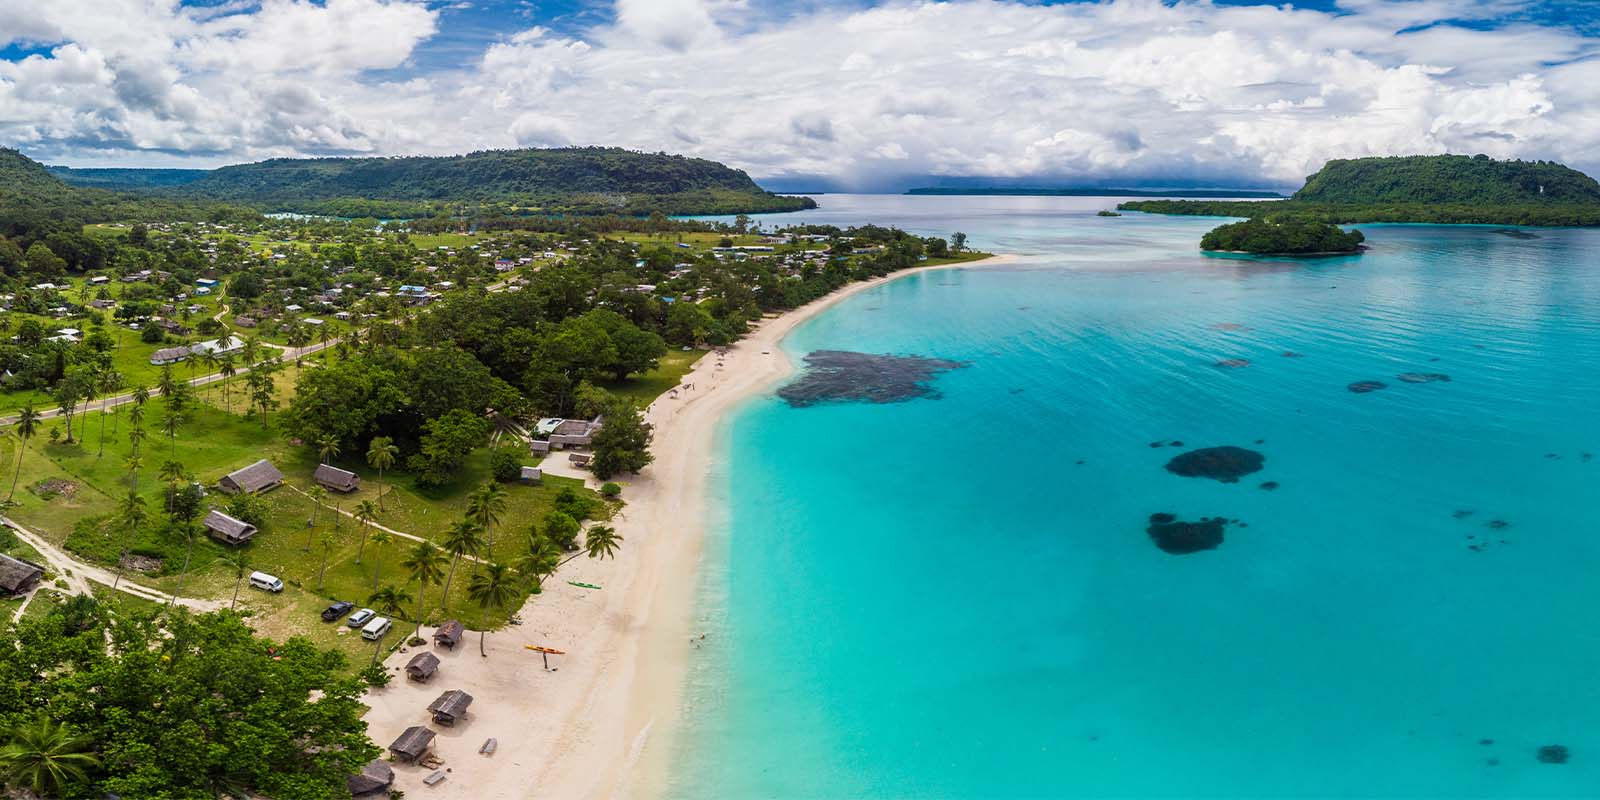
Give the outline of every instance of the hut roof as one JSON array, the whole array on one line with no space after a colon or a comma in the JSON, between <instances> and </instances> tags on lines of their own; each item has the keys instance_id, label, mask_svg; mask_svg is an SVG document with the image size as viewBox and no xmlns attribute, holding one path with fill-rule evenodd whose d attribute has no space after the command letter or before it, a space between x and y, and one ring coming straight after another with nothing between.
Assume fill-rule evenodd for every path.
<instances>
[{"instance_id":1,"label":"hut roof","mask_svg":"<svg viewBox=\"0 0 1600 800\"><path fill-rule=\"evenodd\" d=\"M472 696L461 690L447 690L428 706L428 711L436 715L447 715L453 717L462 717L473 700Z\"/></svg>"},{"instance_id":2,"label":"hut roof","mask_svg":"<svg viewBox=\"0 0 1600 800\"><path fill-rule=\"evenodd\" d=\"M433 634L434 642L452 647L459 643L464 633L464 626L459 620L448 620L439 626Z\"/></svg>"},{"instance_id":3,"label":"hut roof","mask_svg":"<svg viewBox=\"0 0 1600 800\"><path fill-rule=\"evenodd\" d=\"M244 492L255 492L278 485L284 480L284 475L265 458L229 474L220 481L225 487Z\"/></svg>"},{"instance_id":4,"label":"hut roof","mask_svg":"<svg viewBox=\"0 0 1600 800\"><path fill-rule=\"evenodd\" d=\"M410 677L424 679L431 676L437 669L440 662L438 657L431 652L421 651L410 660L405 668Z\"/></svg>"},{"instance_id":5,"label":"hut roof","mask_svg":"<svg viewBox=\"0 0 1600 800\"><path fill-rule=\"evenodd\" d=\"M429 728L422 726L410 726L388 747L393 752L413 759L418 758L428 750L436 734Z\"/></svg>"},{"instance_id":6,"label":"hut roof","mask_svg":"<svg viewBox=\"0 0 1600 800\"><path fill-rule=\"evenodd\" d=\"M257 533L257 527L213 508L204 519L203 524L213 537L229 544L238 544L246 541Z\"/></svg>"},{"instance_id":7,"label":"hut roof","mask_svg":"<svg viewBox=\"0 0 1600 800\"><path fill-rule=\"evenodd\" d=\"M41 577L44 571L44 567L29 561L0 553L0 593L9 594L18 594L29 590L31 583Z\"/></svg>"},{"instance_id":8,"label":"hut roof","mask_svg":"<svg viewBox=\"0 0 1600 800\"><path fill-rule=\"evenodd\" d=\"M356 473L337 468L326 464L320 464L314 471L314 481L327 488L343 492L353 491L360 486L360 478Z\"/></svg>"},{"instance_id":9,"label":"hut roof","mask_svg":"<svg viewBox=\"0 0 1600 800\"><path fill-rule=\"evenodd\" d=\"M394 777L394 771L387 762L382 759L375 759L363 767L360 773L347 777L347 788L353 796L357 796L385 791L392 785Z\"/></svg>"}]
</instances>

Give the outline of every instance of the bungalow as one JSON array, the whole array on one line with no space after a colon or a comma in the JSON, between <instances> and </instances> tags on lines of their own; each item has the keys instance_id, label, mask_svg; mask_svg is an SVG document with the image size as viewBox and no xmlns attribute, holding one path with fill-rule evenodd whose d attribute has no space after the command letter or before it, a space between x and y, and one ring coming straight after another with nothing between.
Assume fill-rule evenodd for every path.
<instances>
[{"instance_id":1,"label":"bungalow","mask_svg":"<svg viewBox=\"0 0 1600 800\"><path fill-rule=\"evenodd\" d=\"M297 304L289 304L284 307L284 310L289 313L297 313L303 310L303 307Z\"/></svg>"},{"instance_id":2,"label":"bungalow","mask_svg":"<svg viewBox=\"0 0 1600 800\"><path fill-rule=\"evenodd\" d=\"M234 336L229 336L225 338L203 341L190 347L191 354L198 355L209 353L213 355L228 355L241 352L245 346L243 340Z\"/></svg>"},{"instance_id":3,"label":"bungalow","mask_svg":"<svg viewBox=\"0 0 1600 800\"><path fill-rule=\"evenodd\" d=\"M229 494L252 493L267 491L283 483L284 475L267 460L263 459L225 476L219 482L219 488Z\"/></svg>"},{"instance_id":4,"label":"bungalow","mask_svg":"<svg viewBox=\"0 0 1600 800\"><path fill-rule=\"evenodd\" d=\"M523 483L534 484L542 482L542 471L540 468L531 466L522 466L520 469L520 478Z\"/></svg>"},{"instance_id":5,"label":"bungalow","mask_svg":"<svg viewBox=\"0 0 1600 800\"><path fill-rule=\"evenodd\" d=\"M420 682L425 682L430 679L439 667L440 661L438 657L431 652L423 651L414 656L405 667L408 679Z\"/></svg>"},{"instance_id":6,"label":"bungalow","mask_svg":"<svg viewBox=\"0 0 1600 800\"><path fill-rule=\"evenodd\" d=\"M236 316L233 322L236 327L245 328L257 328L258 322L255 318L248 316Z\"/></svg>"},{"instance_id":7,"label":"bungalow","mask_svg":"<svg viewBox=\"0 0 1600 800\"><path fill-rule=\"evenodd\" d=\"M363 767L361 772L347 777L346 786L352 797L375 796L381 793L387 797L394 780L394 769L385 761L380 758L372 761Z\"/></svg>"},{"instance_id":8,"label":"bungalow","mask_svg":"<svg viewBox=\"0 0 1600 800\"><path fill-rule=\"evenodd\" d=\"M0 596L9 597L17 597L32 591L41 581L45 568L39 564L0 553Z\"/></svg>"},{"instance_id":9,"label":"bungalow","mask_svg":"<svg viewBox=\"0 0 1600 800\"><path fill-rule=\"evenodd\" d=\"M352 492L360 488L360 478L357 474L325 464L319 464L314 471L314 480L324 488L343 493Z\"/></svg>"},{"instance_id":10,"label":"bungalow","mask_svg":"<svg viewBox=\"0 0 1600 800\"><path fill-rule=\"evenodd\" d=\"M159 349L152 354L149 359L150 364L158 366L173 364L183 361L189 357L190 351L188 347L179 346Z\"/></svg>"},{"instance_id":11,"label":"bungalow","mask_svg":"<svg viewBox=\"0 0 1600 800\"><path fill-rule=\"evenodd\" d=\"M200 296L205 296L211 294L212 290L210 287L198 287L194 290L194 294Z\"/></svg>"},{"instance_id":12,"label":"bungalow","mask_svg":"<svg viewBox=\"0 0 1600 800\"><path fill-rule=\"evenodd\" d=\"M465 631L463 624L457 620L448 620L439 626L432 635L435 644L451 649L460 643Z\"/></svg>"},{"instance_id":13,"label":"bungalow","mask_svg":"<svg viewBox=\"0 0 1600 800\"><path fill-rule=\"evenodd\" d=\"M432 714L434 722L445 726L452 726L466 716L468 708L473 700L471 695L459 689L444 692L429 705L427 710Z\"/></svg>"},{"instance_id":14,"label":"bungalow","mask_svg":"<svg viewBox=\"0 0 1600 800\"><path fill-rule=\"evenodd\" d=\"M73 328L63 328L58 330L52 335L43 340L47 342L59 342L69 344L75 344L81 342L81 331Z\"/></svg>"},{"instance_id":15,"label":"bungalow","mask_svg":"<svg viewBox=\"0 0 1600 800\"><path fill-rule=\"evenodd\" d=\"M218 283L218 281L214 279L204 278L200 278L195 281L196 285L200 287L215 287Z\"/></svg>"},{"instance_id":16,"label":"bungalow","mask_svg":"<svg viewBox=\"0 0 1600 800\"><path fill-rule=\"evenodd\" d=\"M209 535L221 542L230 545L237 545L242 544L254 536L258 531L257 527L213 508L204 519L203 524Z\"/></svg>"},{"instance_id":17,"label":"bungalow","mask_svg":"<svg viewBox=\"0 0 1600 800\"><path fill-rule=\"evenodd\" d=\"M110 282L110 277L102 275L92 276L88 281L89 285L104 285Z\"/></svg>"},{"instance_id":18,"label":"bungalow","mask_svg":"<svg viewBox=\"0 0 1600 800\"><path fill-rule=\"evenodd\" d=\"M407 763L414 763L426 755L436 734L431 730L423 726L410 726L388 747L396 760Z\"/></svg>"}]
</instances>

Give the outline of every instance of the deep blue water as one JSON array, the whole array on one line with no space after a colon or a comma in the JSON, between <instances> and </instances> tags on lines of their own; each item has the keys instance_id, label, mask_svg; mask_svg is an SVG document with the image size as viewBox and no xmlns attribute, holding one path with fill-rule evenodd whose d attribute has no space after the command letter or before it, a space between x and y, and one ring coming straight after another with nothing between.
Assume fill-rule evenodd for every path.
<instances>
[{"instance_id":1,"label":"deep blue water","mask_svg":"<svg viewBox=\"0 0 1600 800\"><path fill-rule=\"evenodd\" d=\"M675 798L1377 797L1592 797L1600 795L1600 367L1600 230L1540 230L1520 240L1480 227L1362 226L1373 249L1358 258L1285 263L1202 257L1195 242L1216 220L1092 215L1110 201L1081 198L823 197L824 208L786 218L899 224L924 235L966 231L976 246L1024 254L1017 264L918 274L851 298L797 330L784 344L796 359L818 348L921 355L971 362L935 380L940 399L793 408L771 395L752 401L724 427L697 625L708 635L696 654L670 795ZM1266 468L1234 484L1170 475L1162 465L1188 448L1234 444L1263 452ZM1144 532L1153 512L1238 519L1217 550L1167 555ZM1537 748L1566 745L1570 763L1540 764ZM1448 373L1450 382L1403 383L1404 372ZM1382 380L1388 389L1357 395L1345 387L1356 380Z\"/></svg>"}]
</instances>

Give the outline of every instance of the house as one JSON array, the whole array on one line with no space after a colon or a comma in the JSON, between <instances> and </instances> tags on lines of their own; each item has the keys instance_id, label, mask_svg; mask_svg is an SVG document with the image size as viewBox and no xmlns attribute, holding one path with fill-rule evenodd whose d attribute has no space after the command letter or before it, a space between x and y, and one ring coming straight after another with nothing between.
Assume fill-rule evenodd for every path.
<instances>
[{"instance_id":1,"label":"house","mask_svg":"<svg viewBox=\"0 0 1600 800\"><path fill-rule=\"evenodd\" d=\"M522 466L520 470L520 478L522 482L532 484L542 482L542 471L540 468L531 466Z\"/></svg>"},{"instance_id":2,"label":"house","mask_svg":"<svg viewBox=\"0 0 1600 800\"><path fill-rule=\"evenodd\" d=\"M439 626L433 634L434 643L452 650L460 642L464 632L464 625L459 620L448 620Z\"/></svg>"},{"instance_id":3,"label":"house","mask_svg":"<svg viewBox=\"0 0 1600 800\"><path fill-rule=\"evenodd\" d=\"M96 286L108 284L110 280L109 276L100 275L90 277L87 284Z\"/></svg>"},{"instance_id":4,"label":"house","mask_svg":"<svg viewBox=\"0 0 1600 800\"><path fill-rule=\"evenodd\" d=\"M190 350L192 354L197 355L208 353L219 356L239 353L244 349L244 340L234 336L229 336L224 339L218 339L203 341L191 346Z\"/></svg>"},{"instance_id":5,"label":"house","mask_svg":"<svg viewBox=\"0 0 1600 800\"><path fill-rule=\"evenodd\" d=\"M204 519L203 525L211 536L224 544L237 545L245 543L259 531L255 526L233 517L213 508Z\"/></svg>"},{"instance_id":6,"label":"house","mask_svg":"<svg viewBox=\"0 0 1600 800\"><path fill-rule=\"evenodd\" d=\"M394 779L394 769L383 759L379 758L372 761L363 767L361 772L347 777L347 788L352 797L357 797L382 794L387 796Z\"/></svg>"},{"instance_id":7,"label":"house","mask_svg":"<svg viewBox=\"0 0 1600 800\"><path fill-rule=\"evenodd\" d=\"M447 726L452 726L466 716L468 708L473 700L472 696L461 690L450 690L443 693L430 704L427 709L432 715L435 723Z\"/></svg>"},{"instance_id":8,"label":"house","mask_svg":"<svg viewBox=\"0 0 1600 800\"><path fill-rule=\"evenodd\" d=\"M360 488L360 477L355 473L337 468L327 464L320 464L315 470L313 478L318 484L330 490L345 493L352 492Z\"/></svg>"},{"instance_id":9,"label":"house","mask_svg":"<svg viewBox=\"0 0 1600 800\"><path fill-rule=\"evenodd\" d=\"M191 350L187 347L179 346L159 349L150 355L149 362L153 365L165 365L177 363L183 361L189 357Z\"/></svg>"},{"instance_id":10,"label":"house","mask_svg":"<svg viewBox=\"0 0 1600 800\"><path fill-rule=\"evenodd\" d=\"M410 726L388 747L396 760L406 763L414 763L427 754L436 735L432 730L422 726Z\"/></svg>"},{"instance_id":11,"label":"house","mask_svg":"<svg viewBox=\"0 0 1600 800\"><path fill-rule=\"evenodd\" d=\"M409 679L414 681L425 682L429 680L437 670L440 663L439 658L431 652L423 651L414 656L405 666L405 670Z\"/></svg>"},{"instance_id":12,"label":"house","mask_svg":"<svg viewBox=\"0 0 1600 800\"><path fill-rule=\"evenodd\" d=\"M546 440L542 440L534 439L529 442L531 451L535 453L546 453L550 452L551 448L550 442Z\"/></svg>"},{"instance_id":13,"label":"house","mask_svg":"<svg viewBox=\"0 0 1600 800\"><path fill-rule=\"evenodd\" d=\"M228 494L254 493L266 491L283 483L284 475L267 460L263 459L225 476L219 482L219 488Z\"/></svg>"},{"instance_id":14,"label":"house","mask_svg":"<svg viewBox=\"0 0 1600 800\"><path fill-rule=\"evenodd\" d=\"M204 278L200 278L195 281L196 285L200 287L207 287L205 288L215 287L218 283L218 281L214 279Z\"/></svg>"},{"instance_id":15,"label":"house","mask_svg":"<svg viewBox=\"0 0 1600 800\"><path fill-rule=\"evenodd\" d=\"M248 316L236 316L234 319L234 325L241 328L257 328L258 322L255 318Z\"/></svg>"},{"instance_id":16,"label":"house","mask_svg":"<svg viewBox=\"0 0 1600 800\"><path fill-rule=\"evenodd\" d=\"M0 554L0 597L17 597L32 591L40 582L45 570L43 566L4 554Z\"/></svg>"}]
</instances>

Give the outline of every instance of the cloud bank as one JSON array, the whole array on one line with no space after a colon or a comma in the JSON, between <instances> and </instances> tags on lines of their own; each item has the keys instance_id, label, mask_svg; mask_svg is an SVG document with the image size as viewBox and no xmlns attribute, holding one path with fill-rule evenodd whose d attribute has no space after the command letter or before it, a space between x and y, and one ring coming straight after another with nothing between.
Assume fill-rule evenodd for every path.
<instances>
[{"instance_id":1,"label":"cloud bank","mask_svg":"<svg viewBox=\"0 0 1600 800\"><path fill-rule=\"evenodd\" d=\"M50 161L77 164L229 163L275 156L446 153L501 147L602 144L700 155L742 167L761 177L827 176L846 186L874 187L925 175L1134 182L1296 183L1328 158L1384 154L1458 152L1555 159L1593 170L1600 160L1600 41L1571 28L1512 21L1481 25L1435 24L1436 19L1494 18L1516 4L1457 0L1344 0L1337 13L1268 6L1220 7L1207 2L1134 0L1048 6L992 0L909 2L779 15L741 0L616 0L604 25L559 35L507 13L508 30L474 57L448 69L408 70L411 54L439 31L442 4L420 0L272 0L196 8L171 0L0 0L0 44L35 52L0 64L0 142Z\"/></svg>"}]
</instances>

